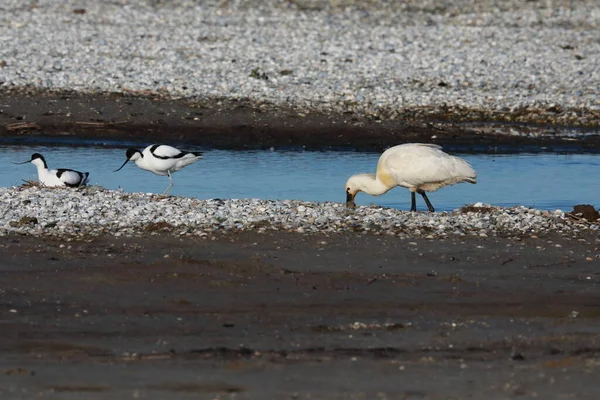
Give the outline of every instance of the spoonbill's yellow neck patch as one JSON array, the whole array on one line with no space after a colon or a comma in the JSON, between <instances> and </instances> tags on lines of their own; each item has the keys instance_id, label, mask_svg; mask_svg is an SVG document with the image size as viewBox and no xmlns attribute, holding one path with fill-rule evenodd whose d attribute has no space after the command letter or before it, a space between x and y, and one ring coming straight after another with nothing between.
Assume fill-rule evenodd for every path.
<instances>
[{"instance_id":1,"label":"spoonbill's yellow neck patch","mask_svg":"<svg viewBox=\"0 0 600 400\"><path fill-rule=\"evenodd\" d=\"M398 185L396 181L391 175L388 170L380 165L378 165L376 177L384 185L391 189L392 188Z\"/></svg>"},{"instance_id":2,"label":"spoonbill's yellow neck patch","mask_svg":"<svg viewBox=\"0 0 600 400\"><path fill-rule=\"evenodd\" d=\"M351 177L346 184L347 188L352 195L355 195L357 192L362 191L371 195L380 195L392 189L386 185L373 174L359 174Z\"/></svg>"}]
</instances>

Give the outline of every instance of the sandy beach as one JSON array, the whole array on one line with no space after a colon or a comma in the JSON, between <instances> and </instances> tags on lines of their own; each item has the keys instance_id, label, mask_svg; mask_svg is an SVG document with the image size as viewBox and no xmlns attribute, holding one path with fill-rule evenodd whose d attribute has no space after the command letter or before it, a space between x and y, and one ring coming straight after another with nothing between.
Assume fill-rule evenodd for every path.
<instances>
[{"instance_id":1,"label":"sandy beach","mask_svg":"<svg viewBox=\"0 0 600 400\"><path fill-rule=\"evenodd\" d=\"M196 396L203 398L425 399L476 398L504 399L522 397L595 399L597 395L598 355L598 242L594 236L571 241L560 237L537 239L468 238L439 240L405 240L367 235L309 235L304 234L236 234L212 239L179 239L162 235L135 239L103 237L90 241L67 242L27 237L0 237L2 299L4 304L1 337L2 395L11 398L156 398Z\"/></svg>"}]
</instances>

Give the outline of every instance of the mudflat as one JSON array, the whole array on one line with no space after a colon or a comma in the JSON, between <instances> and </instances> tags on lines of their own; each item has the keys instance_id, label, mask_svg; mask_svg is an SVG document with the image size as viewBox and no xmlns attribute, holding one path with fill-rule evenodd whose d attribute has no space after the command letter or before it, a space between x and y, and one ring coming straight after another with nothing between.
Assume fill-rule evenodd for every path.
<instances>
[{"instance_id":1,"label":"mudflat","mask_svg":"<svg viewBox=\"0 0 600 400\"><path fill-rule=\"evenodd\" d=\"M8 398L50 397L55 398L219 398L276 399L281 398L424 399L505 398L597 399L600 392L600 293L598 289L600 246L595 236L563 237L408 239L368 234L316 235L280 232L259 234L245 233L204 238L178 238L161 234L138 238L107 237L75 241L12 235L0 238L0 283L2 303L0 338L0 394Z\"/></svg>"}]
</instances>

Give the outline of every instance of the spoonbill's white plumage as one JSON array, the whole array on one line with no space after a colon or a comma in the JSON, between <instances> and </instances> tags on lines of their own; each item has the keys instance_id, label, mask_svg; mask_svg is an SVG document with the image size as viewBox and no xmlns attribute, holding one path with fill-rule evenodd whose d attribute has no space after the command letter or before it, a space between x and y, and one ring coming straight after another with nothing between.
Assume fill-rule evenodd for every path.
<instances>
[{"instance_id":1,"label":"spoonbill's white plumage","mask_svg":"<svg viewBox=\"0 0 600 400\"><path fill-rule=\"evenodd\" d=\"M469 163L458 157L452 156L442 151L440 146L432 144L409 143L396 146L386 150L379 158L376 174L359 174L350 177L345 185L347 206L354 207L354 199L357 193L361 191L375 196L384 194L394 187L399 186L407 188L411 191L411 211L416 211L416 205L415 192L421 194L428 207L429 211L434 212L434 208L426 195L425 191L434 191L442 187L462 182L476 183L477 175Z\"/></svg>"},{"instance_id":2,"label":"spoonbill's white plumage","mask_svg":"<svg viewBox=\"0 0 600 400\"><path fill-rule=\"evenodd\" d=\"M54 169L50 170L47 165L45 158L40 153L34 153L29 160L14 164L23 164L31 162L33 164L37 167L39 182L45 186L52 187L59 187L63 186L72 187L77 187L86 185L88 181L89 172L81 172L70 169Z\"/></svg>"},{"instance_id":3,"label":"spoonbill's white plumage","mask_svg":"<svg viewBox=\"0 0 600 400\"><path fill-rule=\"evenodd\" d=\"M132 148L127 149L126 154L127 159L120 168L113 172L116 172L123 168L129 161L134 161L139 168L152 172L158 175L169 177L170 183L162 194L167 194L170 189L173 185L171 174L197 161L202 158L202 152L196 152L182 151L171 146L165 145L154 144L147 147L142 151Z\"/></svg>"}]
</instances>

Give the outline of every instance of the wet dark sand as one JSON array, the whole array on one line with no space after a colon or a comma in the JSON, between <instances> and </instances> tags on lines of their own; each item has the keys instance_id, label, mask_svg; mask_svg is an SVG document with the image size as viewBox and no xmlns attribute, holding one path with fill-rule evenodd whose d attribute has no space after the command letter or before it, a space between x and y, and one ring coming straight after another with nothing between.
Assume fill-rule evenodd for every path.
<instances>
[{"instance_id":1,"label":"wet dark sand","mask_svg":"<svg viewBox=\"0 0 600 400\"><path fill-rule=\"evenodd\" d=\"M261 149L275 147L318 149L382 150L393 145L409 142L437 143L450 151L456 150L481 152L548 151L598 151L600 147L600 134L597 127L578 127L579 131L593 134L577 138L555 135L565 127L556 126L504 124L500 122L488 123L476 119L449 115L429 114L423 109L407 110L403 119L382 121L352 114L329 115L278 108L249 101L203 100L172 100L150 93L115 94L41 93L0 92L0 140L14 142L33 139L79 141L86 139L99 144L112 141L165 142L172 144L186 144L225 149ZM530 136L513 136L515 128L521 132L529 132ZM479 110L464 110L465 115L477 114ZM538 136L539 132L545 132L547 136ZM532 115L540 112L532 109Z\"/></svg>"},{"instance_id":2,"label":"wet dark sand","mask_svg":"<svg viewBox=\"0 0 600 400\"><path fill-rule=\"evenodd\" d=\"M394 237L352 234L327 236L280 233L272 234L237 234L213 239L181 239L163 236L135 239L102 237L85 243L15 236L0 238L0 282L2 305L0 337L0 393L17 398L28 398L43 394L52 398L230 398L275 399L283 398L432 399L491 398L597 399L600 394L600 274L597 237L568 238L470 238L402 240Z\"/></svg>"}]
</instances>

